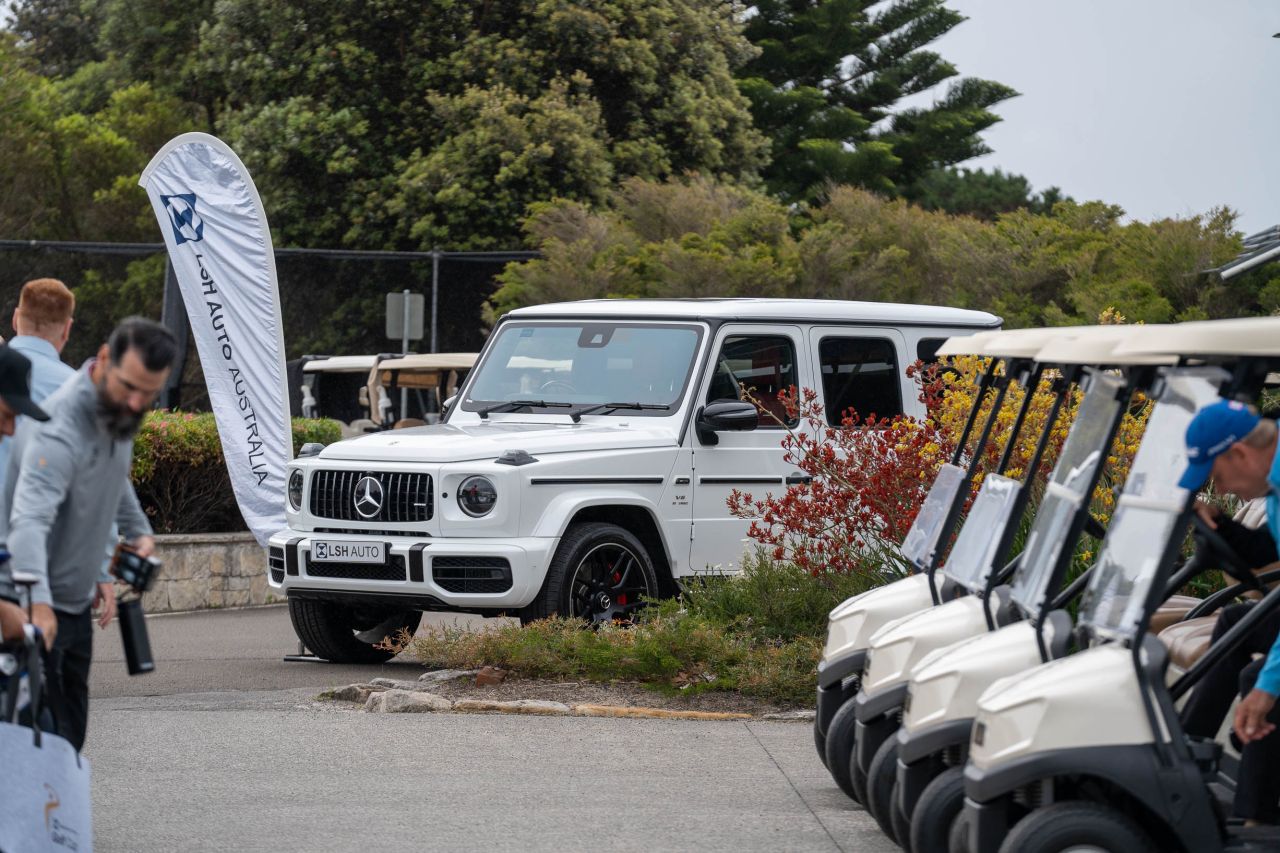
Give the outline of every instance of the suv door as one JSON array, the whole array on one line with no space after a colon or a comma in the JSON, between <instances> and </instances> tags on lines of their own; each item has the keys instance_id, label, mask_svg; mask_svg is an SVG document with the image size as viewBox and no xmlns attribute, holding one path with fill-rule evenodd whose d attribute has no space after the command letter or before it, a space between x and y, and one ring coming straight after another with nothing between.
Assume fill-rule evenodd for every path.
<instances>
[{"instance_id":1,"label":"suv door","mask_svg":"<svg viewBox=\"0 0 1280 853\"><path fill-rule=\"evenodd\" d=\"M739 571L742 556L748 548L746 533L749 522L730 516L726 501L734 489L760 496L766 492L781 493L788 477L801 472L784 462L782 444L787 428L763 412L757 430L746 432L719 432L717 444L702 443L693 427L686 438L693 450L693 531L689 566L692 572ZM811 387L813 380L805 337L800 327L745 325L725 325L717 333L708 370L699 388L698 408L718 399L743 399L743 386L770 412L783 421L787 416L776 394L792 386Z\"/></svg>"}]
</instances>

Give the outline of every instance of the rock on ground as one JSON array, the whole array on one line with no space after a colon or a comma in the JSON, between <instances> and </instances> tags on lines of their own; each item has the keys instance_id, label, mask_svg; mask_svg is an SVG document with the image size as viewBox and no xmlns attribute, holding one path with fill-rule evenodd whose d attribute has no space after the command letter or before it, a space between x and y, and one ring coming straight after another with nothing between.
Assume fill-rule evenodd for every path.
<instances>
[{"instance_id":1,"label":"rock on ground","mask_svg":"<svg viewBox=\"0 0 1280 853\"><path fill-rule=\"evenodd\" d=\"M451 711L453 703L443 697L429 692L387 689L370 695L365 704L365 711L380 713L413 713Z\"/></svg>"}]
</instances>

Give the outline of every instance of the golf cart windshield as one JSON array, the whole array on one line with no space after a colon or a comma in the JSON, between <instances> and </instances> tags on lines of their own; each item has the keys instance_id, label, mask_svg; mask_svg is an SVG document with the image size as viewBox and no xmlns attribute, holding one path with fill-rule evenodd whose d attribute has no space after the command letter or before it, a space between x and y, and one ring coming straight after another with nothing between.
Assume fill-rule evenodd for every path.
<instances>
[{"instance_id":1,"label":"golf cart windshield","mask_svg":"<svg viewBox=\"0 0 1280 853\"><path fill-rule=\"evenodd\" d=\"M642 404L644 409L616 410L603 408L595 414L634 417L670 416L683 398L703 332L702 326L591 321L575 323L504 323L468 385L462 409L476 412L498 403L520 401L535 403L521 408L536 412L563 413L565 404L596 404L615 402Z\"/></svg>"},{"instance_id":2,"label":"golf cart windshield","mask_svg":"<svg viewBox=\"0 0 1280 853\"><path fill-rule=\"evenodd\" d=\"M1186 467L1185 432L1196 410L1217 400L1217 390L1227 373L1212 367L1171 369L1163 373L1164 382L1102 548L1095 574L1090 578L1081 609L1080 623L1090 626L1096 636L1124 640L1135 635L1148 593L1164 548L1188 499L1188 493L1176 485Z\"/></svg>"},{"instance_id":3,"label":"golf cart windshield","mask_svg":"<svg viewBox=\"0 0 1280 853\"><path fill-rule=\"evenodd\" d=\"M990 474L985 477L978 495L959 534L944 568L948 578L976 592L984 588L991 570L995 552L1002 538L1018 494L1020 482L1000 475Z\"/></svg>"},{"instance_id":4,"label":"golf cart windshield","mask_svg":"<svg viewBox=\"0 0 1280 853\"><path fill-rule=\"evenodd\" d=\"M966 479L966 469L949 463L941 466L921 508L911 526L901 546L901 554L920 571L927 569L949 511Z\"/></svg>"},{"instance_id":5,"label":"golf cart windshield","mask_svg":"<svg viewBox=\"0 0 1280 853\"><path fill-rule=\"evenodd\" d=\"M1095 471L1107 455L1112 423L1124 402L1119 393L1125 381L1116 375L1090 369L1086 390L1045 491L1028 537L1011 589L1012 598L1028 614L1039 610L1054 568L1065 544L1076 512L1087 505Z\"/></svg>"}]
</instances>

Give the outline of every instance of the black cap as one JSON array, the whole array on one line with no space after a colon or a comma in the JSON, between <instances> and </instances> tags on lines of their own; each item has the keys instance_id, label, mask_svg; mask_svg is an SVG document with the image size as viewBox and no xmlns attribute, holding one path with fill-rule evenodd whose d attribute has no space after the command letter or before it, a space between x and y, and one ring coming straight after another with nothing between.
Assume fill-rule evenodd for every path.
<instances>
[{"instance_id":1,"label":"black cap","mask_svg":"<svg viewBox=\"0 0 1280 853\"><path fill-rule=\"evenodd\" d=\"M49 415L45 412L31 399L30 392L31 363L25 356L5 344L0 344L0 397L14 412L42 421L49 421Z\"/></svg>"}]
</instances>

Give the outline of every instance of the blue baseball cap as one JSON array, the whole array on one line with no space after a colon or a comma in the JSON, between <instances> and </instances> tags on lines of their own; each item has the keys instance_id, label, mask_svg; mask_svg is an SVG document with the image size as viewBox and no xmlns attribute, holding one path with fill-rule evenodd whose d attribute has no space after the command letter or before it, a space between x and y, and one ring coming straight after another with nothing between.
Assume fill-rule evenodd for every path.
<instances>
[{"instance_id":1,"label":"blue baseball cap","mask_svg":"<svg viewBox=\"0 0 1280 853\"><path fill-rule=\"evenodd\" d=\"M1220 400L1198 411L1188 426L1185 437L1188 465L1179 482L1181 488L1193 491L1200 489L1209 478L1215 459L1233 445L1247 436L1261 422L1261 417L1255 409L1241 402L1229 400Z\"/></svg>"}]
</instances>

